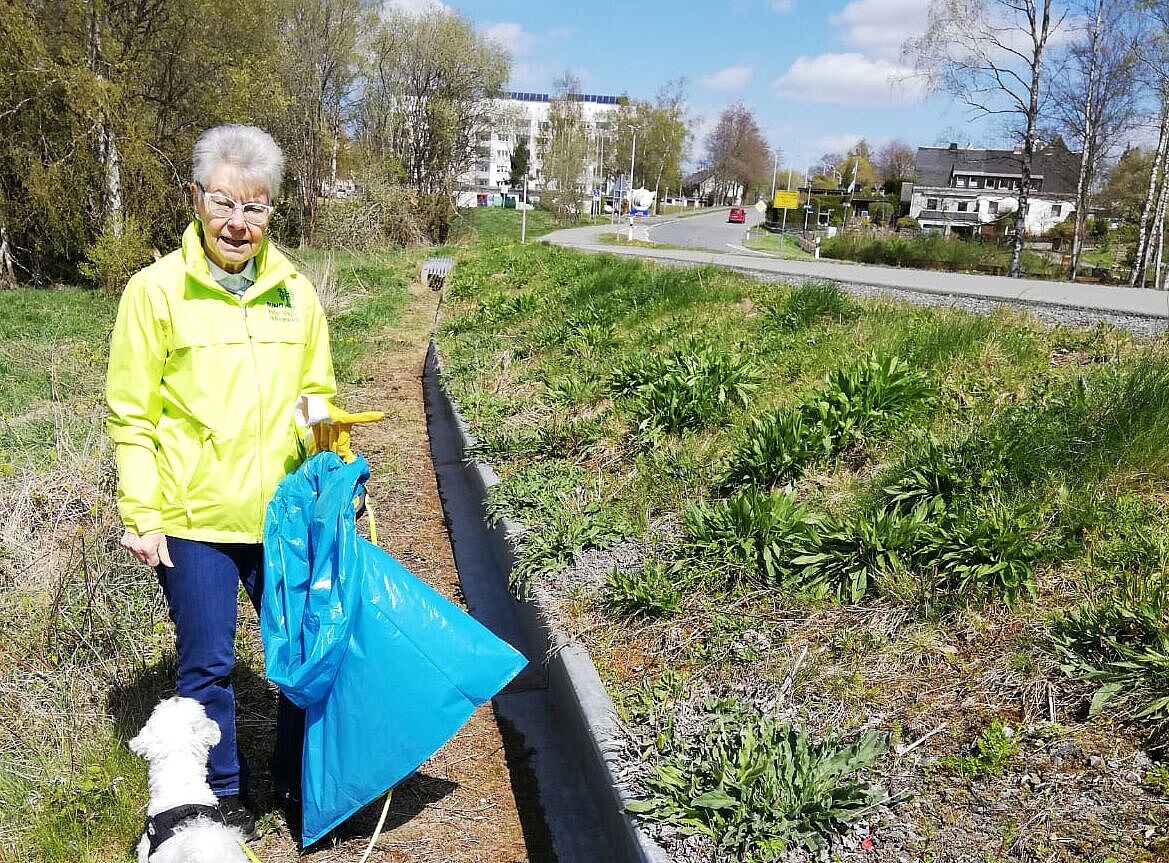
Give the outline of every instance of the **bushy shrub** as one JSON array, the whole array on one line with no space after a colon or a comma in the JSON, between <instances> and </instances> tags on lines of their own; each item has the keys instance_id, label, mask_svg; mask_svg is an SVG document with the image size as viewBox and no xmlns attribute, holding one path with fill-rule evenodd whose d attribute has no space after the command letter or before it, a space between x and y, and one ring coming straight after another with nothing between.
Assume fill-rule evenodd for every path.
<instances>
[{"instance_id":1,"label":"bushy shrub","mask_svg":"<svg viewBox=\"0 0 1169 863\"><path fill-rule=\"evenodd\" d=\"M896 228L898 232L913 232L920 233L921 229L920 223L914 218L910 216L904 216L897 219L896 224Z\"/></svg>"},{"instance_id":2,"label":"bushy shrub","mask_svg":"<svg viewBox=\"0 0 1169 863\"><path fill-rule=\"evenodd\" d=\"M86 250L86 260L78 266L82 276L94 286L108 293L120 292L130 277L152 259L152 250L148 236L132 218L126 218L118 233L109 222L102 232Z\"/></svg>"},{"instance_id":3,"label":"bushy shrub","mask_svg":"<svg viewBox=\"0 0 1169 863\"><path fill-rule=\"evenodd\" d=\"M839 235L825 240L820 249L824 257L896 266L964 272L981 272L1002 275L1008 272L1012 250L1005 246L937 235L916 236L903 233L896 236L887 237L852 234ZM1050 276L1056 272L1056 265L1045 257L1025 252L1021 264L1023 272L1036 276Z\"/></svg>"},{"instance_id":4,"label":"bushy shrub","mask_svg":"<svg viewBox=\"0 0 1169 863\"><path fill-rule=\"evenodd\" d=\"M894 211L894 207L891 203L884 201L877 201L869 204L869 213L873 223L879 226L888 227L891 218Z\"/></svg>"},{"instance_id":5,"label":"bushy shrub","mask_svg":"<svg viewBox=\"0 0 1169 863\"><path fill-rule=\"evenodd\" d=\"M388 248L419 245L427 241L427 222L419 214L419 201L409 189L380 181L371 181L352 197L341 199L329 199L321 201L313 236L313 243L320 248L370 252L382 251Z\"/></svg>"}]
</instances>

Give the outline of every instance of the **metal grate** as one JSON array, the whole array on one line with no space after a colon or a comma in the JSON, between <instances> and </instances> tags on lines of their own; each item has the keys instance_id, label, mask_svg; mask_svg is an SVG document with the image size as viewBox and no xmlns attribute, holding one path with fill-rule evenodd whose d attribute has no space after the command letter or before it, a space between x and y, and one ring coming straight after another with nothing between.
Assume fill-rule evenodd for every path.
<instances>
[{"instance_id":1,"label":"metal grate","mask_svg":"<svg viewBox=\"0 0 1169 863\"><path fill-rule=\"evenodd\" d=\"M455 259L446 257L431 257L424 260L421 266L421 279L433 290L443 290L446 280L455 265Z\"/></svg>"}]
</instances>

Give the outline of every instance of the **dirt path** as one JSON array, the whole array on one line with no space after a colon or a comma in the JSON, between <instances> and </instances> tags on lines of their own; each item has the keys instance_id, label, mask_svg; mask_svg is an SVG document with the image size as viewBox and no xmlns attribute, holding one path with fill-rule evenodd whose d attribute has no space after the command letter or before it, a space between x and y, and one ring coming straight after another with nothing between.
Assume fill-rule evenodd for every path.
<instances>
[{"instance_id":1,"label":"dirt path","mask_svg":"<svg viewBox=\"0 0 1169 863\"><path fill-rule=\"evenodd\" d=\"M462 599L431 462L421 381L425 353L438 296L415 283L401 326L366 367L377 370L375 378L342 398L346 407L384 409L387 421L357 430L355 447L367 456L373 473L367 489L376 509L380 543L414 573L455 601ZM412 777L396 789L387 822L370 858L371 863L438 863L519 863L530 858L515 800L531 793L523 784L514 791L507 764L525 758L514 741L504 739L490 703L479 708L462 731ZM380 801L352 818L337 833L300 857L287 829L281 825L253 845L263 863L290 861L358 863L382 809Z\"/></svg>"}]
</instances>

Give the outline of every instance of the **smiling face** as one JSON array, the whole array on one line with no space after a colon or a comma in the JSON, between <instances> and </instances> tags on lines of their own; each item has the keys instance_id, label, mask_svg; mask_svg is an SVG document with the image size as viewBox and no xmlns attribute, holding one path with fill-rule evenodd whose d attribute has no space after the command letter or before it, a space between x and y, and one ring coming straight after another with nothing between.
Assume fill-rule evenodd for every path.
<instances>
[{"instance_id":1,"label":"smiling face","mask_svg":"<svg viewBox=\"0 0 1169 863\"><path fill-rule=\"evenodd\" d=\"M254 202L269 204L268 190L261 184L242 180L230 170L221 168L213 172L204 189L195 184L191 185L192 202L197 216L203 227L203 244L208 259L228 273L239 273L260 250L267 225L254 225L245 220L242 207L236 207L229 217L216 217L209 212L206 193L224 196L242 204Z\"/></svg>"}]
</instances>

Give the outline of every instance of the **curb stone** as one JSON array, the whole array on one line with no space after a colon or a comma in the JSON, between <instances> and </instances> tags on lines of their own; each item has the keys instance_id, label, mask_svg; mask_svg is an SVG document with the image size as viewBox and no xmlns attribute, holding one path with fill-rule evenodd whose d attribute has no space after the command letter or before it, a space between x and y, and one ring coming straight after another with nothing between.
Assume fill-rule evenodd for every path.
<instances>
[{"instance_id":1,"label":"curb stone","mask_svg":"<svg viewBox=\"0 0 1169 863\"><path fill-rule=\"evenodd\" d=\"M619 780L619 758L623 745L615 708L587 651L557 628L547 610L537 600L513 601L527 644L542 664L548 697L578 757L588 789L603 823L599 824L614 854L613 863L672 863L668 854L639 829L634 819L625 810L625 804L632 799ZM468 455L476 441L443 382L436 342L430 340L423 375L431 380L440 396L436 418L454 429L465 477L482 510L488 490L501 481L491 466ZM516 561L515 539L522 531L522 525L505 518L492 528L484 523L501 580L496 589L510 596L508 577Z\"/></svg>"}]
</instances>

